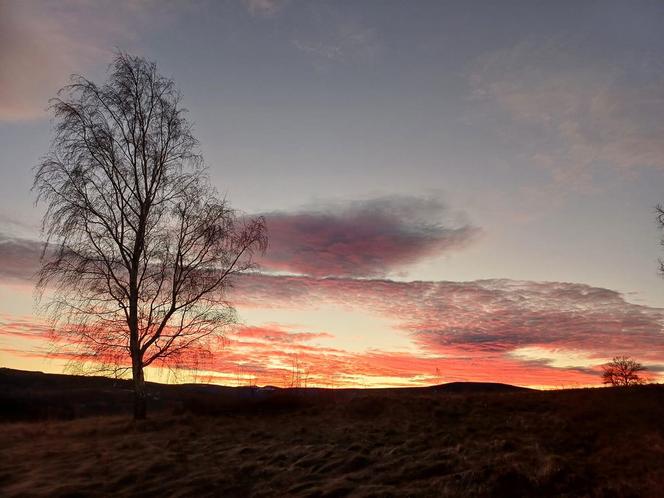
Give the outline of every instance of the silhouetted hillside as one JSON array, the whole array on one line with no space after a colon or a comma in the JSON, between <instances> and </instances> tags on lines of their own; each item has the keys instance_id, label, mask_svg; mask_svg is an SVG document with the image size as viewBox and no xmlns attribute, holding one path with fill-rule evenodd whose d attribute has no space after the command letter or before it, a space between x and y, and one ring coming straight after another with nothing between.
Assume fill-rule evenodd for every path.
<instances>
[{"instance_id":1,"label":"silhouetted hillside","mask_svg":"<svg viewBox=\"0 0 664 498\"><path fill-rule=\"evenodd\" d=\"M0 496L107 496L342 497L460 496L465 497L660 497L664 483L664 385L554 391L526 390L494 384L456 384L414 389L265 389L150 385L152 417L141 423L131 421L128 384L107 379L48 375L0 370L3 418L22 419L123 412L119 415L0 424Z\"/></svg>"},{"instance_id":2,"label":"silhouetted hillside","mask_svg":"<svg viewBox=\"0 0 664 498\"><path fill-rule=\"evenodd\" d=\"M97 376L85 376L42 373L0 368L0 420L68 419L89 416L132 413L132 385L130 381ZM468 393L517 392L527 389L505 384L492 383L456 382L421 388L348 389L296 388L281 389L271 386L265 388L249 387L232 387L202 384L172 384L148 383L149 403L151 410L192 410L211 413L262 408L269 409L283 405L282 400L287 399L300 405L307 400L321 401L353 397L371 392L384 394L397 393L405 395L417 393L422 394L432 391L461 394Z\"/></svg>"},{"instance_id":3,"label":"silhouetted hillside","mask_svg":"<svg viewBox=\"0 0 664 498\"><path fill-rule=\"evenodd\" d=\"M532 390L527 388L501 383L473 382L454 382L433 386L426 389L431 389L436 391L452 393L503 393L525 391Z\"/></svg>"}]
</instances>

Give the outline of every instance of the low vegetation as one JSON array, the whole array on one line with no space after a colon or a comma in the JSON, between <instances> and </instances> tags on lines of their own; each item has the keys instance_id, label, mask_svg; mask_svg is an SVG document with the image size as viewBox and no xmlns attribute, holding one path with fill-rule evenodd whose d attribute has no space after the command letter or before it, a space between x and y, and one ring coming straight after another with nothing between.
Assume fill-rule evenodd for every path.
<instances>
[{"instance_id":1,"label":"low vegetation","mask_svg":"<svg viewBox=\"0 0 664 498\"><path fill-rule=\"evenodd\" d=\"M91 416L69 420L7 421L0 425L0 490L1 496L167 496L506 496L660 496L664 485L664 387L657 385L541 392L493 385L459 384L449 388L374 390L297 390L254 391L238 389L151 386L154 415L147 421L131 422L131 390L123 414ZM28 390L39 400L36 380ZM88 394L102 388L87 384Z\"/></svg>"},{"instance_id":2,"label":"low vegetation","mask_svg":"<svg viewBox=\"0 0 664 498\"><path fill-rule=\"evenodd\" d=\"M646 379L643 373L647 370L642 364L626 356L616 356L608 363L602 367L602 377L603 383L614 386L621 386L640 385L646 383Z\"/></svg>"}]
</instances>

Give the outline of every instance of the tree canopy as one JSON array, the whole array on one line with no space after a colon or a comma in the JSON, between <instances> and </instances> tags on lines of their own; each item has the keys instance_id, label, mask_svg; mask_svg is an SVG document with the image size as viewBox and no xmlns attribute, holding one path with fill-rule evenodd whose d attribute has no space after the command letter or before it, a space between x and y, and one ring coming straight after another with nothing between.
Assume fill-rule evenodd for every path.
<instances>
[{"instance_id":1,"label":"tree canopy","mask_svg":"<svg viewBox=\"0 0 664 498\"><path fill-rule=\"evenodd\" d=\"M626 356L616 356L608 363L602 367L602 378L604 384L609 384L613 386L623 386L638 385L646 382L641 373L646 370L642 364Z\"/></svg>"},{"instance_id":2,"label":"tree canopy","mask_svg":"<svg viewBox=\"0 0 664 498\"><path fill-rule=\"evenodd\" d=\"M55 118L54 135L49 153L37 167L33 189L46 208L42 227L47 243L43 255L38 288L52 296L47 303L56 336L75 349L75 360L116 372L131 371L136 386L136 417L145 417L144 368L157 362L189 365L195 356L209 352L210 339L221 334L234 319L234 310L226 295L233 276L253 268L253 256L267 247L267 236L263 218L250 219L235 212L211 185L177 89L173 81L159 74L153 62L118 52L109 70L108 80L101 86L81 76L72 76L71 84L62 89L50 105Z\"/></svg>"}]
</instances>

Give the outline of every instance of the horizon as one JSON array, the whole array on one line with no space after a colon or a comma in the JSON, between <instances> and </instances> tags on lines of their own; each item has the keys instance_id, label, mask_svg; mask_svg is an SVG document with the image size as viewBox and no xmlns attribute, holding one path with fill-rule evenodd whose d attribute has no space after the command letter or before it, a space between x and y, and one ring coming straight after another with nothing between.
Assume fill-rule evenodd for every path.
<instances>
[{"instance_id":1,"label":"horizon","mask_svg":"<svg viewBox=\"0 0 664 498\"><path fill-rule=\"evenodd\" d=\"M472 2L463 4L379 2L307 2L292 0L197 1L189 4L122 1L92 4L0 1L0 178L0 367L56 373L66 372L67 353L50 353L49 324L34 306L34 277L42 244L39 227L45 206L34 207L33 168L48 151L53 125L46 106L74 72L101 84L116 50L156 61L158 71L175 82L182 95L213 185L239 212L266 217L270 245L257 271L237 278L228 296L240 317L207 363L180 373L181 379L228 385L288 385L295 373L311 387L416 387L454 382L496 382L540 389L601 386L601 366L623 353L644 364L652 382L664 381L664 283L657 269L663 252L654 208L664 200L662 176L664 165L664 35L657 22L664 14L664 5L651 2ZM149 367L147 381L172 381L167 370Z\"/></svg>"}]
</instances>

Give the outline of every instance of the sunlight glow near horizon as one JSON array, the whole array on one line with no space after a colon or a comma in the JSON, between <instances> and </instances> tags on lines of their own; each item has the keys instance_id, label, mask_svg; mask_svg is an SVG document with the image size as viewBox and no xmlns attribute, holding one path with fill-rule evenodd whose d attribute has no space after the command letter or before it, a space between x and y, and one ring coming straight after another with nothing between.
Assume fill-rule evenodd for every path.
<instances>
[{"instance_id":1,"label":"sunlight glow near horizon","mask_svg":"<svg viewBox=\"0 0 664 498\"><path fill-rule=\"evenodd\" d=\"M369 349L407 351L414 351L413 345L405 333L396 330L395 322L369 310L353 310L339 306L325 305L310 309L280 309L276 308L260 309L239 309L241 321L253 324L280 324L292 332L314 332L330 334L329 336L317 338L315 342L321 346L335 348L343 348L350 352L361 352Z\"/></svg>"}]
</instances>

